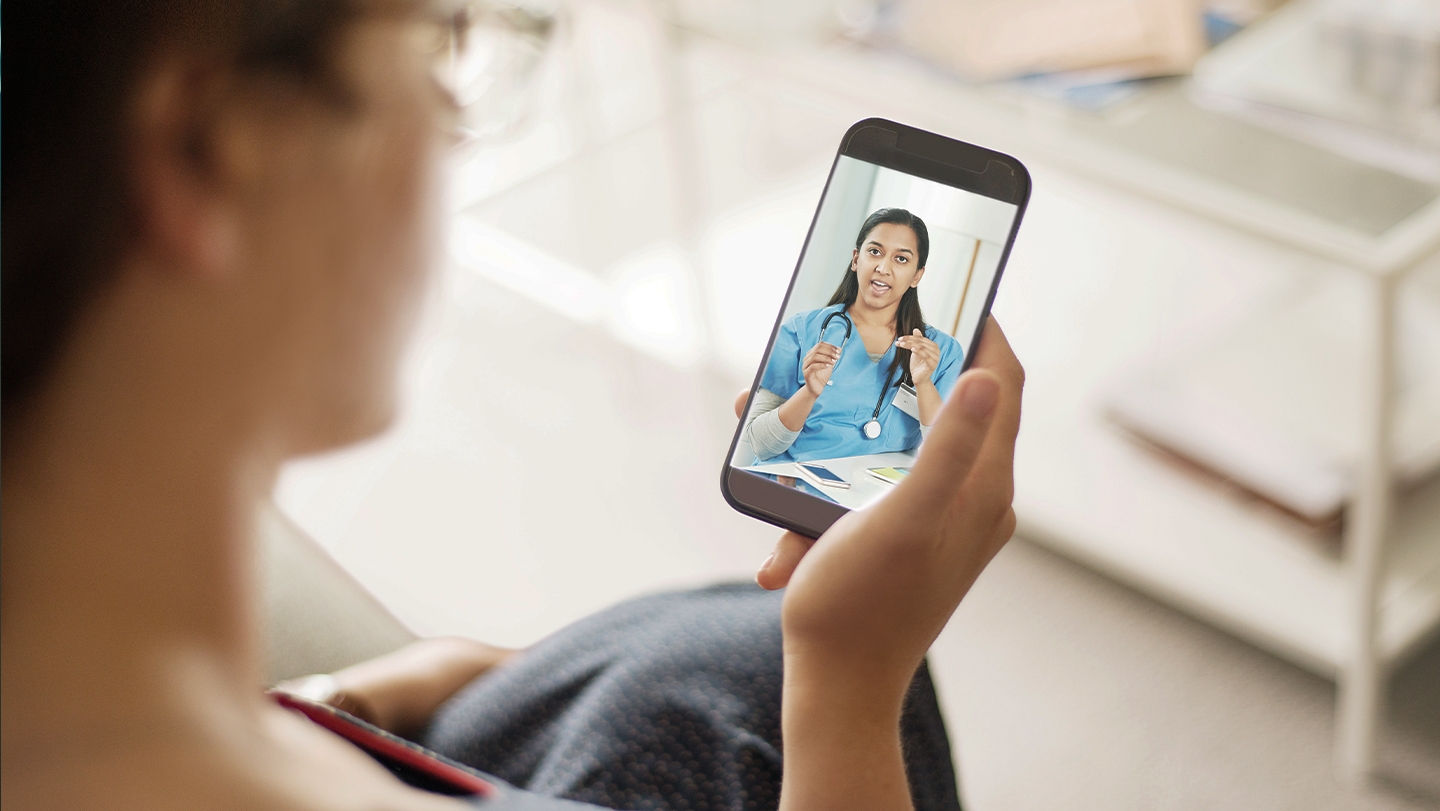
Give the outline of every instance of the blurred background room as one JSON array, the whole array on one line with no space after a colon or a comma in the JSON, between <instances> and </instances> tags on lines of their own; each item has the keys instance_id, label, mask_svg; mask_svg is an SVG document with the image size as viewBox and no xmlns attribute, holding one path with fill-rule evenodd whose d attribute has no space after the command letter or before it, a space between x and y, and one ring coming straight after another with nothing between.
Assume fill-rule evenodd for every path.
<instances>
[{"instance_id":1,"label":"blurred background room","mask_svg":"<svg viewBox=\"0 0 1440 811\"><path fill-rule=\"evenodd\" d=\"M470 137L456 155L448 259L408 370L405 414L391 432L364 447L291 464L278 484L271 526L302 530L404 626L353 629L353 652L377 653L410 633L454 633L521 647L598 608L639 593L753 576L779 531L733 512L720 497L719 473L736 426L734 397L752 382L841 136L853 121L878 115L1007 152L1031 167L1035 191L993 308L1029 373L1017 462L1018 535L975 586L930 656L955 747L962 798L971 809L1440 809L1440 4L1423 0L475 0L485 41L456 71ZM346 652L283 649L274 649L276 678L343 664ZM281 615L360 598L312 588L304 597L272 596ZM302 565L294 549L271 556L281 582Z\"/></svg>"}]
</instances>

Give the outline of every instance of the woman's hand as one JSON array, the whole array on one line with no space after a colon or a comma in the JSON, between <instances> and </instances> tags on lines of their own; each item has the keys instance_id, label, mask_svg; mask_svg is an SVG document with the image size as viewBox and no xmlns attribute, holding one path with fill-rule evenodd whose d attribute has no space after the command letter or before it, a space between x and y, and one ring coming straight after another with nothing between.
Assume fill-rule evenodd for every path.
<instances>
[{"instance_id":1,"label":"woman's hand","mask_svg":"<svg viewBox=\"0 0 1440 811\"><path fill-rule=\"evenodd\" d=\"M940 359L940 349L937 343L925 337L921 329L914 329L912 335L899 337L895 344L900 348L909 350L911 354L909 365L912 379L917 386L931 382L931 376L938 367Z\"/></svg>"},{"instance_id":2,"label":"woman's hand","mask_svg":"<svg viewBox=\"0 0 1440 811\"><path fill-rule=\"evenodd\" d=\"M335 706L397 735L409 737L423 729L441 704L467 684L520 652L459 637L442 637L417 641L389 654L345 668L333 674L338 691L327 700ZM284 690L296 683L284 683L276 689Z\"/></svg>"},{"instance_id":3,"label":"woman's hand","mask_svg":"<svg viewBox=\"0 0 1440 811\"><path fill-rule=\"evenodd\" d=\"M767 588L790 587L785 599L786 636L816 654L833 650L840 658L854 660L857 645L869 646L880 660L913 659L898 666L905 684L961 597L1013 530L1012 494L1014 442L1018 431L1023 371L996 322L989 321L979 346L974 367L961 378L950 401L944 406L915 463L912 474L887 497L871 507L848 513L816 543L792 533L785 535L757 579Z\"/></svg>"},{"instance_id":4,"label":"woman's hand","mask_svg":"<svg viewBox=\"0 0 1440 811\"><path fill-rule=\"evenodd\" d=\"M1019 424L1023 371L994 320L988 323L972 369L960 378L955 394L943 408L906 481L874 506L846 514L818 542L790 533L782 537L756 579L765 588L789 587L783 605L785 665L784 705L785 771L781 808L824 807L908 808L909 799L899 747L898 720L905 690L924 655L976 578L1014 531L1012 458Z\"/></svg>"},{"instance_id":5,"label":"woman's hand","mask_svg":"<svg viewBox=\"0 0 1440 811\"><path fill-rule=\"evenodd\" d=\"M821 341L802 359L802 371L807 389L813 397L818 398L823 392L840 357L840 349L834 345Z\"/></svg>"}]
</instances>

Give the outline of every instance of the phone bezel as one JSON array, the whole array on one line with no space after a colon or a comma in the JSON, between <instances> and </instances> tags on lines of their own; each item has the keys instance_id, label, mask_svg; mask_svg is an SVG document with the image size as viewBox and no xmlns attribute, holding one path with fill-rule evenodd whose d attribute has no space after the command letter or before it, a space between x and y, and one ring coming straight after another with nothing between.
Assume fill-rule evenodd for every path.
<instances>
[{"instance_id":1,"label":"phone bezel","mask_svg":"<svg viewBox=\"0 0 1440 811\"><path fill-rule=\"evenodd\" d=\"M1013 156L881 118L868 118L851 125L843 137L804 242L742 413L748 413L772 350L824 202L840 157L847 156L1016 205L1017 210L975 331L968 346L977 346L1030 198L1031 182L1027 168ZM720 486L725 500L739 512L816 539L850 509L732 466L731 462L744 428L743 423L737 427L724 459ZM962 370L971 366L973 351L964 358Z\"/></svg>"}]
</instances>

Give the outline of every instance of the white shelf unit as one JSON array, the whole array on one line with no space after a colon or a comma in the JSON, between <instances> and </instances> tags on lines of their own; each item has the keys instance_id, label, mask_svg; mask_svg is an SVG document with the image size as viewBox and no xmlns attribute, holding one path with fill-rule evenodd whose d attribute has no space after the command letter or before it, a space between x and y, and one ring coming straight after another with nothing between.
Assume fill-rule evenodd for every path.
<instances>
[{"instance_id":1,"label":"white shelf unit","mask_svg":"<svg viewBox=\"0 0 1440 811\"><path fill-rule=\"evenodd\" d=\"M1349 644L1347 637L1350 579L1345 564L1309 533L1265 507L1240 501L1145 450L1097 415L1077 422L1075 415L1031 401L1025 415L1029 446L1043 450L1044 458L1020 459L1017 503L1018 533L1142 590L1328 678L1336 678L1347 664ZM1378 658L1386 664L1399 661L1427 639L1440 620L1440 483L1432 480L1400 500L1389 542L1379 607Z\"/></svg>"},{"instance_id":2,"label":"white shelf unit","mask_svg":"<svg viewBox=\"0 0 1440 811\"><path fill-rule=\"evenodd\" d=\"M1192 105L1178 81L1103 115L1078 111L1001 88L968 86L903 58L849 52L839 59L825 54L776 60L774 70L868 104L882 114L1041 161L1308 254L1324 265L1342 265L1363 280L1369 291L1368 333L1355 336L1367 352L1365 441L1357 495L1347 507L1341 558L1330 556L1288 523L1194 480L1124 438L1085 403L1057 397L1027 397L1026 444L1043 452L1044 459L1017 459L1017 510L1019 533L1337 682L1337 767L1343 780L1364 783L1374 769L1374 742L1387 672L1440 629L1440 481L1396 498L1387 472L1395 357L1395 298L1400 281L1440 249L1440 191L1405 179L1377 180L1376 170ZM1368 184L1372 205L1339 212L1335 193ZM1260 153L1265 174L1289 175L1290 184L1231 171Z\"/></svg>"},{"instance_id":3,"label":"white shelf unit","mask_svg":"<svg viewBox=\"0 0 1440 811\"><path fill-rule=\"evenodd\" d=\"M1176 86L1140 103L1137 117L1116 127L1089 117L1030 131L1029 143L1046 157L1092 177L1303 251L1324 263L1338 263L1365 282L1368 329L1354 338L1365 351L1367 378L1356 381L1363 394L1364 430L1356 493L1346 507L1340 560L1330 560L1302 533L1169 470L1161 462L1069 413L1068 430L1055 433L1047 450L1071 446L1056 458L1074 464L1065 480L1046 474L1017 480L1021 526L1036 539L1310 669L1338 680L1336 763L1342 780L1363 784L1375 770L1375 740L1388 672L1440 628L1440 485L1433 483L1401 498L1394 492L1390 448L1396 369L1396 295L1405 276L1434 256L1440 241L1440 194L1388 222L1346 223L1198 171L1184 144L1139 141L1136 136L1180 135L1186 123L1234 138L1248 130L1255 140L1274 150L1277 136L1192 108ZM1105 517L1079 508L1059 516L1053 506L1096 484L1103 477L1109 505L1134 504ZM1244 148L1239 139L1217 145L1223 150ZM1146 132L1146 117L1162 121ZM1159 147L1147 155L1140 146ZM1314 151L1296 143L1296 152Z\"/></svg>"}]
</instances>

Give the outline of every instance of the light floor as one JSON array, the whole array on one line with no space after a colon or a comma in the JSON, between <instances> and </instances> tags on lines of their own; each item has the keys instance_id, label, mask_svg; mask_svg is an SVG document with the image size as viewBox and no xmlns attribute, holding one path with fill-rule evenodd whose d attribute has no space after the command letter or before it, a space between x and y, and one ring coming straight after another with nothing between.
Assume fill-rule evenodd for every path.
<instances>
[{"instance_id":1,"label":"light floor","mask_svg":"<svg viewBox=\"0 0 1440 811\"><path fill-rule=\"evenodd\" d=\"M291 465L276 491L279 503L417 631L470 634L500 644L523 645L591 611L639 592L751 576L777 532L731 511L718 494L720 463L735 426L731 401L753 374L840 134L853 121L876 113L923 124L925 114L883 94L838 95L809 84L788 58L680 36L636 9L582 4L541 76L538 109L517 138L467 151L457 171L462 211L433 312L410 366L406 412L393 432L364 447ZM981 579L931 654L957 750L963 793L970 809L1400 809L1440 807L1440 645L1433 644L1395 678L1378 785L1357 794L1339 788L1330 773L1334 686L1017 538ZM1131 325L1138 355L1157 342L1184 340L1209 311L1294 283L1305 270L1270 246L1037 165L1035 196L995 309L1031 375L1030 396L1043 396L1051 371L1071 362L1072 323L1108 291L1168 272L1193 280L1174 314L1139 313Z\"/></svg>"}]
</instances>

